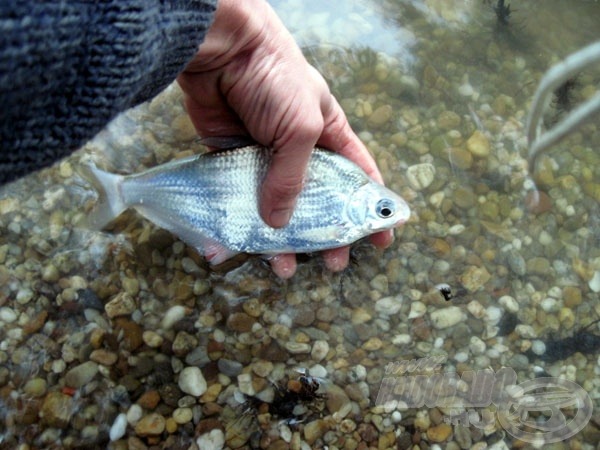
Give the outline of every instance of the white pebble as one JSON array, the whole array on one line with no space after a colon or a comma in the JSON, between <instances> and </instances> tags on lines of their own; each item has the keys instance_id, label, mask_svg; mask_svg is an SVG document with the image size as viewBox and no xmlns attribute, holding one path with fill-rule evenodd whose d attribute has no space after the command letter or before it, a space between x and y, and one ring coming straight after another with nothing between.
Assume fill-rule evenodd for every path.
<instances>
[{"instance_id":1,"label":"white pebble","mask_svg":"<svg viewBox=\"0 0 600 450\"><path fill-rule=\"evenodd\" d=\"M130 406L130 407L127 412L126 417L127 417L127 421L130 425L135 426L139 421L142 417L144 413L142 408L139 404L135 403Z\"/></svg>"},{"instance_id":2,"label":"white pebble","mask_svg":"<svg viewBox=\"0 0 600 450\"><path fill-rule=\"evenodd\" d=\"M209 432L205 433L198 437L196 443L200 449L205 450L222 450L224 446L225 442L225 437L223 431L218 428L215 428Z\"/></svg>"},{"instance_id":3,"label":"white pebble","mask_svg":"<svg viewBox=\"0 0 600 450\"><path fill-rule=\"evenodd\" d=\"M398 423L402 420L402 416L401 412L396 410L392 413L391 418L393 423Z\"/></svg>"},{"instance_id":4,"label":"white pebble","mask_svg":"<svg viewBox=\"0 0 600 450\"><path fill-rule=\"evenodd\" d=\"M485 342L478 337L476 336L472 336L470 340L469 347L470 351L475 355L479 355L485 352L486 348L486 346Z\"/></svg>"},{"instance_id":5,"label":"white pebble","mask_svg":"<svg viewBox=\"0 0 600 450\"><path fill-rule=\"evenodd\" d=\"M466 228L465 225L461 224L454 224L456 225L452 225L448 230L448 234L451 235L456 235L460 234L465 231Z\"/></svg>"},{"instance_id":6,"label":"white pebble","mask_svg":"<svg viewBox=\"0 0 600 450\"><path fill-rule=\"evenodd\" d=\"M179 388L185 393L197 397L202 395L207 389L207 384L199 367L190 366L183 369L180 373L178 382Z\"/></svg>"},{"instance_id":7,"label":"white pebble","mask_svg":"<svg viewBox=\"0 0 600 450\"><path fill-rule=\"evenodd\" d=\"M186 308L180 305L176 305L168 309L161 323L161 327L166 330L169 329L176 323L185 317L186 313Z\"/></svg>"},{"instance_id":8,"label":"white pebble","mask_svg":"<svg viewBox=\"0 0 600 450\"><path fill-rule=\"evenodd\" d=\"M548 312L557 312L560 308L560 302L555 299L556 298L546 297L540 304L540 305L543 311Z\"/></svg>"},{"instance_id":9,"label":"white pebble","mask_svg":"<svg viewBox=\"0 0 600 450\"><path fill-rule=\"evenodd\" d=\"M329 345L327 341L323 340L316 340L313 345L311 352L311 357L316 361L322 361L326 357L329 352Z\"/></svg>"},{"instance_id":10,"label":"white pebble","mask_svg":"<svg viewBox=\"0 0 600 450\"><path fill-rule=\"evenodd\" d=\"M498 301L501 306L503 306L506 311L513 313L515 313L519 311L519 305L515 298L511 296L507 295L503 295Z\"/></svg>"},{"instance_id":11,"label":"white pebble","mask_svg":"<svg viewBox=\"0 0 600 450\"><path fill-rule=\"evenodd\" d=\"M397 345L405 345L410 343L411 341L411 336L408 334L397 334L399 335L395 335L392 339L392 344Z\"/></svg>"},{"instance_id":12,"label":"white pebble","mask_svg":"<svg viewBox=\"0 0 600 450\"><path fill-rule=\"evenodd\" d=\"M595 271L595 272L592 278L588 283L589 288L595 293L600 292L600 271Z\"/></svg>"},{"instance_id":13,"label":"white pebble","mask_svg":"<svg viewBox=\"0 0 600 450\"><path fill-rule=\"evenodd\" d=\"M422 190L426 188L432 183L435 178L436 169L434 165L430 163L422 163L410 166L406 171L406 178L408 182L412 188L418 191Z\"/></svg>"},{"instance_id":14,"label":"white pebble","mask_svg":"<svg viewBox=\"0 0 600 450\"><path fill-rule=\"evenodd\" d=\"M408 317L408 319L412 319L417 318L423 316L426 312L427 307L424 303L419 301L416 301L411 303L410 311Z\"/></svg>"},{"instance_id":15,"label":"white pebble","mask_svg":"<svg viewBox=\"0 0 600 450\"><path fill-rule=\"evenodd\" d=\"M539 355L543 355L546 351L546 346L544 342L540 340L533 340L532 343L531 350L534 354Z\"/></svg>"},{"instance_id":16,"label":"white pebble","mask_svg":"<svg viewBox=\"0 0 600 450\"><path fill-rule=\"evenodd\" d=\"M432 311L430 315L433 327L437 329L444 329L455 325L464 320L464 315L462 311L459 307L455 306L449 306L451 307L442 308Z\"/></svg>"},{"instance_id":17,"label":"white pebble","mask_svg":"<svg viewBox=\"0 0 600 450\"><path fill-rule=\"evenodd\" d=\"M242 373L237 376L238 383L238 387L241 392L247 395L251 396L255 395L255 390L252 384L252 378L251 374L247 373Z\"/></svg>"},{"instance_id":18,"label":"white pebble","mask_svg":"<svg viewBox=\"0 0 600 450\"><path fill-rule=\"evenodd\" d=\"M499 321L502 316L503 313L501 309L495 306L491 306L486 309L486 316L487 322L492 323L490 324L495 324Z\"/></svg>"},{"instance_id":19,"label":"white pebble","mask_svg":"<svg viewBox=\"0 0 600 450\"><path fill-rule=\"evenodd\" d=\"M537 337L535 331L531 325L521 324L520 324L515 327L515 331L520 337L525 338L533 338Z\"/></svg>"},{"instance_id":20,"label":"white pebble","mask_svg":"<svg viewBox=\"0 0 600 450\"><path fill-rule=\"evenodd\" d=\"M375 303L375 310L379 313L383 315L388 316L397 314L400 310L402 306L402 295L394 296L386 297L382 298Z\"/></svg>"},{"instance_id":21,"label":"white pebble","mask_svg":"<svg viewBox=\"0 0 600 450\"><path fill-rule=\"evenodd\" d=\"M280 436L282 440L288 443L290 443L292 437L292 433L289 427L286 425L282 423L279 427Z\"/></svg>"},{"instance_id":22,"label":"white pebble","mask_svg":"<svg viewBox=\"0 0 600 450\"><path fill-rule=\"evenodd\" d=\"M474 93L475 92L472 86L468 83L465 83L460 86L458 90L460 94L461 95L467 97L471 97Z\"/></svg>"},{"instance_id":23,"label":"white pebble","mask_svg":"<svg viewBox=\"0 0 600 450\"><path fill-rule=\"evenodd\" d=\"M467 305L467 309L475 318L479 319L483 318L485 314L485 310L482 304L476 300L471 300Z\"/></svg>"},{"instance_id":24,"label":"white pebble","mask_svg":"<svg viewBox=\"0 0 600 450\"><path fill-rule=\"evenodd\" d=\"M442 347L444 344L444 339L440 337L437 337L434 342L433 347L438 349Z\"/></svg>"},{"instance_id":25,"label":"white pebble","mask_svg":"<svg viewBox=\"0 0 600 450\"><path fill-rule=\"evenodd\" d=\"M325 378L327 375L327 370L323 365L319 364L316 364L309 368L309 375L313 377L321 378Z\"/></svg>"},{"instance_id":26,"label":"white pebble","mask_svg":"<svg viewBox=\"0 0 600 450\"><path fill-rule=\"evenodd\" d=\"M1 308L0 309L0 320L6 323L11 323L17 320L17 315L14 310L8 307L3 307Z\"/></svg>"},{"instance_id":27,"label":"white pebble","mask_svg":"<svg viewBox=\"0 0 600 450\"><path fill-rule=\"evenodd\" d=\"M463 351L458 351L454 356L454 360L460 363L465 362L467 361L469 357L468 353Z\"/></svg>"},{"instance_id":28,"label":"white pebble","mask_svg":"<svg viewBox=\"0 0 600 450\"><path fill-rule=\"evenodd\" d=\"M114 441L118 440L125 435L126 430L127 426L127 415L124 413L120 413L116 418L110 429L109 434L110 440L114 442Z\"/></svg>"}]
</instances>

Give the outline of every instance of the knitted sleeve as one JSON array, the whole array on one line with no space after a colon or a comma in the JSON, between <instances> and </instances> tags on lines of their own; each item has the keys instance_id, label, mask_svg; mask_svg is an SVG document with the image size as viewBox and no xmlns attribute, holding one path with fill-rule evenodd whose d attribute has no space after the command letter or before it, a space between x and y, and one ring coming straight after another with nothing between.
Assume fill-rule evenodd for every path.
<instances>
[{"instance_id":1,"label":"knitted sleeve","mask_svg":"<svg viewBox=\"0 0 600 450\"><path fill-rule=\"evenodd\" d=\"M100 0L94 1L20 0L0 3L0 185L51 164L82 145L104 127L108 121L122 111L154 96L173 80L195 53L212 20L217 0Z\"/></svg>"}]
</instances>

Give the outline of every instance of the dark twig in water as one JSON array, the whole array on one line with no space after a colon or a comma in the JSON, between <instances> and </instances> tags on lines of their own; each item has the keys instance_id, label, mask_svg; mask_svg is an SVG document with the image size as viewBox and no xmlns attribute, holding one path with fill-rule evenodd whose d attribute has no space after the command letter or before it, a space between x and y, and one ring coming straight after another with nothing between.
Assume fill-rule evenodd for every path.
<instances>
[{"instance_id":1,"label":"dark twig in water","mask_svg":"<svg viewBox=\"0 0 600 450\"><path fill-rule=\"evenodd\" d=\"M572 108L573 100L573 90L577 85L577 76L572 78L568 79L560 86L555 90L554 94L556 107L558 111L568 111Z\"/></svg>"},{"instance_id":2,"label":"dark twig in water","mask_svg":"<svg viewBox=\"0 0 600 450\"><path fill-rule=\"evenodd\" d=\"M588 331L589 328L600 321L599 319L578 330L571 336L564 338L560 338L556 339L551 337L545 341L546 350L544 354L539 358L548 362L554 362L565 359L578 351L584 355L597 353L600 349L600 336Z\"/></svg>"},{"instance_id":3,"label":"dark twig in water","mask_svg":"<svg viewBox=\"0 0 600 450\"><path fill-rule=\"evenodd\" d=\"M498 23L504 26L509 25L509 19L511 14L510 5L511 4L505 5L504 0L498 0L494 8L496 15Z\"/></svg>"}]
</instances>

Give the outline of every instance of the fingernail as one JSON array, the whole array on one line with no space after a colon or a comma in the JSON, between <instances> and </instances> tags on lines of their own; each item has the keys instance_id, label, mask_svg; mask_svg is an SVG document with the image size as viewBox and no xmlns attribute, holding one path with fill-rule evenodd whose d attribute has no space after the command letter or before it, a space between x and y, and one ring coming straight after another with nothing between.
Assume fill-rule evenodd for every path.
<instances>
[{"instance_id":1,"label":"fingernail","mask_svg":"<svg viewBox=\"0 0 600 450\"><path fill-rule=\"evenodd\" d=\"M269 217L271 226L278 228L282 227L287 225L292 215L292 210L288 209L278 209L272 211Z\"/></svg>"}]
</instances>

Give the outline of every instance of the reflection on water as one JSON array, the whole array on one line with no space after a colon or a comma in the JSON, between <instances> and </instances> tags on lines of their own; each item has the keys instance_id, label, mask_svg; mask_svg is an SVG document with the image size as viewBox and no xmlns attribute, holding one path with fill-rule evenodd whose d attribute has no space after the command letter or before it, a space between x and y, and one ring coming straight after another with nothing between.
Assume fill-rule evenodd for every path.
<instances>
[{"instance_id":1,"label":"reflection on water","mask_svg":"<svg viewBox=\"0 0 600 450\"><path fill-rule=\"evenodd\" d=\"M515 436L498 401L472 410L462 398L473 370L513 368L519 384L542 377L560 377L579 384L597 408L599 395L600 273L599 235L600 165L598 121L591 121L541 159L534 174L527 172L523 123L538 80L551 63L596 38L600 4L584 1L513 2L508 26L498 23L492 1L281 2L273 4L329 82L354 127L376 157L388 185L408 199L415 215L384 254L361 242L353 251L355 262L344 274L328 274L318 257L303 258L297 276L287 283L276 279L259 258L250 257L213 272L192 249L133 213L122 216L109 232L92 232L74 226L95 200L92 188L76 173L81 158L92 154L102 167L133 172L200 149L175 87L119 120L81 152L56 167L13 184L0 192L0 448L191 448L402 448L539 447L549 435ZM466 374L454 402L406 408L389 392L389 376L430 375L434 372ZM567 442L553 442L553 448L595 448L600 432L595 416ZM578 76L569 95L573 105L596 92L600 76L596 67ZM550 124L568 108L557 101L549 105L545 123ZM437 398L449 398L454 391L441 383L435 386ZM570 420L584 401L562 410ZM447 283L453 298L445 300L438 285ZM313 381L326 393L325 399L312 394ZM541 423L549 414L538 412L529 417ZM392 402L377 404L384 392ZM411 359L422 366L406 368Z\"/></svg>"}]
</instances>

